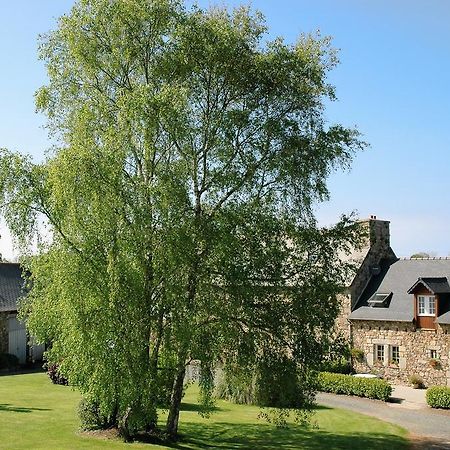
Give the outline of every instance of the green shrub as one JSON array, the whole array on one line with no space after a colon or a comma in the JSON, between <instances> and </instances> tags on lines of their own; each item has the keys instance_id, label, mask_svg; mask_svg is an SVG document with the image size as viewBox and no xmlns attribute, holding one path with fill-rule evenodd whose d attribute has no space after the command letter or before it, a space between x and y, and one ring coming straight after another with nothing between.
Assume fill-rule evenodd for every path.
<instances>
[{"instance_id":1,"label":"green shrub","mask_svg":"<svg viewBox=\"0 0 450 450\"><path fill-rule=\"evenodd\" d=\"M426 394L426 398L427 404L433 408L437 408L450 409L450 387L440 386L435 386L428 388Z\"/></svg>"},{"instance_id":2,"label":"green shrub","mask_svg":"<svg viewBox=\"0 0 450 450\"><path fill-rule=\"evenodd\" d=\"M352 348L350 352L353 359L358 362L363 362L364 360L364 351L358 348Z\"/></svg>"},{"instance_id":3,"label":"green shrub","mask_svg":"<svg viewBox=\"0 0 450 450\"><path fill-rule=\"evenodd\" d=\"M322 363L321 367L321 371L325 372L345 374L351 374L353 370L350 362L344 358L337 360L326 360Z\"/></svg>"},{"instance_id":4,"label":"green shrub","mask_svg":"<svg viewBox=\"0 0 450 450\"><path fill-rule=\"evenodd\" d=\"M384 380L373 378L354 377L349 375L321 372L318 377L318 390L338 394L352 395L387 401L392 393L392 388L389 383Z\"/></svg>"},{"instance_id":5,"label":"green shrub","mask_svg":"<svg viewBox=\"0 0 450 450\"><path fill-rule=\"evenodd\" d=\"M316 383L316 372L310 371L300 372L292 360L281 354L276 358L260 361L254 367L243 370L237 370L234 365L229 365L224 368L220 375L216 376L215 385L215 396L239 404L251 404L264 407L307 409L312 406Z\"/></svg>"},{"instance_id":6,"label":"green shrub","mask_svg":"<svg viewBox=\"0 0 450 450\"><path fill-rule=\"evenodd\" d=\"M424 387L424 383L423 379L419 376L415 374L414 374L409 377L409 381L415 389L416 388L422 388Z\"/></svg>"},{"instance_id":7,"label":"green shrub","mask_svg":"<svg viewBox=\"0 0 450 450\"><path fill-rule=\"evenodd\" d=\"M68 380L59 372L59 368L57 364L53 364L48 366L47 367L47 374L52 382L53 384L62 385L68 385Z\"/></svg>"},{"instance_id":8,"label":"green shrub","mask_svg":"<svg viewBox=\"0 0 450 450\"><path fill-rule=\"evenodd\" d=\"M82 398L78 406L78 415L80 419L82 429L85 430L106 429L110 424L110 420L102 415L100 411L99 405L94 401L84 398Z\"/></svg>"},{"instance_id":9,"label":"green shrub","mask_svg":"<svg viewBox=\"0 0 450 450\"><path fill-rule=\"evenodd\" d=\"M255 395L255 381L253 375L247 371L237 371L225 370L220 372L220 375L216 381L215 394L216 397L230 401L237 404L256 404Z\"/></svg>"},{"instance_id":10,"label":"green shrub","mask_svg":"<svg viewBox=\"0 0 450 450\"><path fill-rule=\"evenodd\" d=\"M8 370L17 368L19 365L19 361L16 355L15 355L8 353L0 353L0 369L8 369Z\"/></svg>"}]
</instances>

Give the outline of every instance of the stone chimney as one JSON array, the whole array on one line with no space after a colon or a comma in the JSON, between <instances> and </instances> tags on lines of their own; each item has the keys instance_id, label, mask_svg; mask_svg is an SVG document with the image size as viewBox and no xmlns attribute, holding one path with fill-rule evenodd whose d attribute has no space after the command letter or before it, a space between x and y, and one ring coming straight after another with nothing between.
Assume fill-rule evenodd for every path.
<instances>
[{"instance_id":1,"label":"stone chimney","mask_svg":"<svg viewBox=\"0 0 450 450\"><path fill-rule=\"evenodd\" d=\"M389 264L397 259L397 258L390 246L390 221L380 220L373 214L367 219L359 221L366 235L366 240L361 249L357 251L353 254L351 259L360 266L349 288L349 292L351 296L351 309L353 309L357 301L372 277L378 275L381 271L383 265Z\"/></svg>"}]
</instances>

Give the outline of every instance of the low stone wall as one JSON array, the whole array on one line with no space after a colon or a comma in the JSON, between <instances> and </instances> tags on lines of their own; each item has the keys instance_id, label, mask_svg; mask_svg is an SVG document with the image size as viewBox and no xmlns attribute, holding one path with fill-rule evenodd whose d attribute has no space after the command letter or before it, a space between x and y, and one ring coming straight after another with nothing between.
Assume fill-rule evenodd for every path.
<instances>
[{"instance_id":1,"label":"low stone wall","mask_svg":"<svg viewBox=\"0 0 450 450\"><path fill-rule=\"evenodd\" d=\"M426 386L437 385L450 385L450 326L442 326L435 330L426 330L416 329L412 323L394 322L352 321L352 346L364 351L364 361L354 363L357 372L369 372L376 373L391 381L404 384L409 384L409 377L416 374L422 378ZM376 348L377 344L384 347L384 362L377 361ZM392 346L399 346L399 360L398 365L392 361ZM437 352L438 366L432 366L432 351Z\"/></svg>"},{"instance_id":2,"label":"low stone wall","mask_svg":"<svg viewBox=\"0 0 450 450\"><path fill-rule=\"evenodd\" d=\"M8 352L8 313L0 313L0 353L4 353Z\"/></svg>"}]
</instances>

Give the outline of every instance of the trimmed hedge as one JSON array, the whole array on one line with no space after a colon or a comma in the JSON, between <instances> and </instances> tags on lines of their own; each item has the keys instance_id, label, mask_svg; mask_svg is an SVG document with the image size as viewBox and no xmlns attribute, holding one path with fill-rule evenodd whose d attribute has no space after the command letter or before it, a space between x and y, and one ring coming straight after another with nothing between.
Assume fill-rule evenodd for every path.
<instances>
[{"instance_id":1,"label":"trimmed hedge","mask_svg":"<svg viewBox=\"0 0 450 450\"><path fill-rule=\"evenodd\" d=\"M433 408L437 408L450 409L450 387L440 386L434 386L427 389L426 396L426 400L428 405Z\"/></svg>"},{"instance_id":2,"label":"trimmed hedge","mask_svg":"<svg viewBox=\"0 0 450 450\"><path fill-rule=\"evenodd\" d=\"M356 377L349 375L322 372L318 373L318 390L337 394L352 395L386 401L388 400L392 392L392 387L387 381L375 378L370 378Z\"/></svg>"}]
</instances>

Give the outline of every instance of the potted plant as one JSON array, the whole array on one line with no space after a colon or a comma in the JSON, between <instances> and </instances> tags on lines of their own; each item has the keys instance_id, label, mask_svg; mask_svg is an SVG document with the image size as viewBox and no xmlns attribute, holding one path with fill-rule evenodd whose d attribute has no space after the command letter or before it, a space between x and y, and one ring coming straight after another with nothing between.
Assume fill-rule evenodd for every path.
<instances>
[{"instance_id":1,"label":"potted plant","mask_svg":"<svg viewBox=\"0 0 450 450\"><path fill-rule=\"evenodd\" d=\"M429 361L430 368L431 367L435 369L439 369L441 367L440 362L439 360L435 358L431 358Z\"/></svg>"},{"instance_id":2,"label":"potted plant","mask_svg":"<svg viewBox=\"0 0 450 450\"><path fill-rule=\"evenodd\" d=\"M424 383L422 378L419 376L415 374L414 374L409 377L409 381L414 389L420 389L424 387Z\"/></svg>"}]
</instances>

